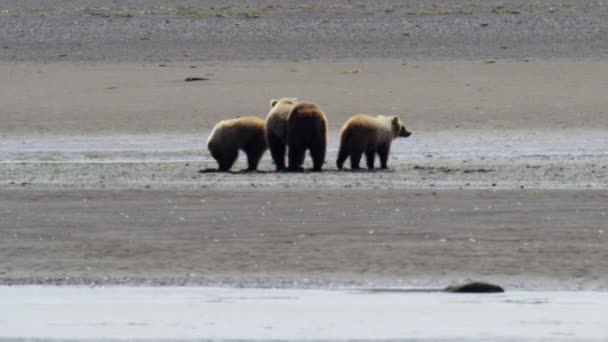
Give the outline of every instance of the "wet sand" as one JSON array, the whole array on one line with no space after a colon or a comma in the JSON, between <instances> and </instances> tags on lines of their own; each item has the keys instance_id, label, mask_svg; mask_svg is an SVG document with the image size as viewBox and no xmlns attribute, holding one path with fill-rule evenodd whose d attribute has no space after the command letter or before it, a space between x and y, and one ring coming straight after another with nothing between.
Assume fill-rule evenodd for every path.
<instances>
[{"instance_id":1,"label":"wet sand","mask_svg":"<svg viewBox=\"0 0 608 342\"><path fill-rule=\"evenodd\" d=\"M277 173L268 152L262 159L258 172L244 172L246 159L242 152L231 173L214 172L218 164L205 149L205 136L192 134L146 134L75 136L36 136L26 135L1 139L0 152L0 184L6 189L100 189L128 190L143 189L211 189L227 191L250 189L284 190L315 189L421 189L605 189L608 185L608 143L605 130L581 128L566 130L529 130L453 131L419 132L407 139L399 139L392 144L388 170L350 172L348 162L344 171L338 171L335 163L338 147L339 132L331 131L324 173ZM309 169L313 166L308 159L303 166Z\"/></svg>"},{"instance_id":2,"label":"wet sand","mask_svg":"<svg viewBox=\"0 0 608 342\"><path fill-rule=\"evenodd\" d=\"M227 191L202 189L191 191L1 191L0 196L0 281L5 284L83 284L210 285L311 287L352 285L441 287L458 280L479 279L496 282L510 289L607 289L608 251L605 244L608 195L605 191L534 191L337 190L277 190Z\"/></svg>"}]
</instances>

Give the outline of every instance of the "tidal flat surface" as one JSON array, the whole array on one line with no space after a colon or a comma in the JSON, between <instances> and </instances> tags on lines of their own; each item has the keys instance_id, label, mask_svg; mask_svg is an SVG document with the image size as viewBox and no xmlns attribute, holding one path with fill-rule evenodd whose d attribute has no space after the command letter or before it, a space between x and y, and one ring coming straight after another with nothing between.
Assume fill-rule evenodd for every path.
<instances>
[{"instance_id":1,"label":"tidal flat surface","mask_svg":"<svg viewBox=\"0 0 608 342\"><path fill-rule=\"evenodd\" d=\"M272 339L341 340L352 339L447 340L451 341L472 340L526 341L531 340L602 340L608 338L608 294L603 292L509 292L502 294L483 295L438 293L372 292L360 289L324 290L236 288L167 287L163 288L129 287L18 287L0 287L0 305L8 314L0 316L0 339L108 339L113 340L166 339Z\"/></svg>"}]
</instances>

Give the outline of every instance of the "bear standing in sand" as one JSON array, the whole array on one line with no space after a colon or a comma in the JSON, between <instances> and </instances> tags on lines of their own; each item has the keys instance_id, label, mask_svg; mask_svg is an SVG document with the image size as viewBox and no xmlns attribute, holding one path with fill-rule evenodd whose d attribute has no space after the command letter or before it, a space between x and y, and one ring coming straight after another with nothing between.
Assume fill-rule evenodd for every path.
<instances>
[{"instance_id":1,"label":"bear standing in sand","mask_svg":"<svg viewBox=\"0 0 608 342\"><path fill-rule=\"evenodd\" d=\"M306 150L309 150L313 163L313 171L320 172L325 161L326 148L327 142L327 119L324 113L320 110L318 106L312 103L298 103L291 111L288 116L288 131L287 142L289 149L289 163L288 170L293 171L303 171L302 165L304 161Z\"/></svg>"},{"instance_id":2,"label":"bear standing in sand","mask_svg":"<svg viewBox=\"0 0 608 342\"><path fill-rule=\"evenodd\" d=\"M271 108L266 120L266 135L271 154L277 170L302 171L302 166L305 156L306 150L310 150L313 161L313 171L320 171L324 162L327 139L327 120L325 116L317 106L311 103L300 103L294 98L282 98L278 100L271 100L270 104ZM289 163L287 169L285 165L285 153L289 146Z\"/></svg>"},{"instance_id":3,"label":"bear standing in sand","mask_svg":"<svg viewBox=\"0 0 608 342\"><path fill-rule=\"evenodd\" d=\"M342 127L340 146L337 161L337 167L341 170L346 159L350 156L351 170L360 169L359 165L361 157L365 152L368 169L373 170L376 152L379 156L382 170L387 168L387 162L392 140L401 137L407 137L412 134L406 130L404 125L398 117L394 116L386 116L380 115L376 117L363 114L359 114L350 118Z\"/></svg>"},{"instance_id":4,"label":"bear standing in sand","mask_svg":"<svg viewBox=\"0 0 608 342\"><path fill-rule=\"evenodd\" d=\"M289 114L298 102L296 98L282 98L278 100L272 99L270 102L271 109L267 116L265 125L266 133L266 138L271 154L272 159L276 166L276 171L281 171L285 170L285 155L287 143L288 121L287 119Z\"/></svg>"},{"instance_id":5,"label":"bear standing in sand","mask_svg":"<svg viewBox=\"0 0 608 342\"><path fill-rule=\"evenodd\" d=\"M250 116L252 117L246 117L220 121L213 129L208 139L207 144L208 149L213 158L218 162L220 171L229 171L238 157L239 150L243 150L247 155L249 171L255 171L261 158L267 147L265 136L265 121L261 118Z\"/></svg>"}]
</instances>

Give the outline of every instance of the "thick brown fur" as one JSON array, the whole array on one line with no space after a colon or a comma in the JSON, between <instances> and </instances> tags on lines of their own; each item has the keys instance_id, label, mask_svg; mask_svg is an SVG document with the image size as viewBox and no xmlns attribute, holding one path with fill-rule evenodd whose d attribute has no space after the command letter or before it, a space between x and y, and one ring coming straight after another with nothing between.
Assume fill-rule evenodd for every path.
<instances>
[{"instance_id":1,"label":"thick brown fur","mask_svg":"<svg viewBox=\"0 0 608 342\"><path fill-rule=\"evenodd\" d=\"M223 120L216 125L208 138L207 145L209 151L212 156L218 163L220 171L229 171L232 167L238 156L239 150L244 151L247 155L249 171L255 171L261 158L267 147L265 136L265 121L260 118L252 116L227 120Z\"/></svg>"},{"instance_id":2,"label":"thick brown fur","mask_svg":"<svg viewBox=\"0 0 608 342\"><path fill-rule=\"evenodd\" d=\"M364 114L360 114L352 117L343 125L341 133L341 139L337 162L338 169L342 169L345 160L350 157L351 169L360 169L359 165L362 155L365 154L368 169L374 169L375 154L379 155L382 170L388 168L387 163L391 145L393 139L400 137L407 137L411 135L407 130L399 118L395 116L379 116L375 117Z\"/></svg>"},{"instance_id":3,"label":"thick brown fur","mask_svg":"<svg viewBox=\"0 0 608 342\"><path fill-rule=\"evenodd\" d=\"M274 99L270 101L270 106L271 108L266 119L266 140L271 153L271 156L276 167L277 171L285 170L285 155L287 147L287 142L288 122L287 118L293 107L297 105L298 100L294 98L282 98L278 100Z\"/></svg>"},{"instance_id":4,"label":"thick brown fur","mask_svg":"<svg viewBox=\"0 0 608 342\"><path fill-rule=\"evenodd\" d=\"M302 165L304 161L306 150L309 150L313 163L313 171L321 171L325 158L327 142L327 119L324 113L320 110L318 106L312 103L298 103L291 111L288 116L288 129L287 144L289 148L289 163L288 170L293 171L302 171Z\"/></svg>"}]
</instances>

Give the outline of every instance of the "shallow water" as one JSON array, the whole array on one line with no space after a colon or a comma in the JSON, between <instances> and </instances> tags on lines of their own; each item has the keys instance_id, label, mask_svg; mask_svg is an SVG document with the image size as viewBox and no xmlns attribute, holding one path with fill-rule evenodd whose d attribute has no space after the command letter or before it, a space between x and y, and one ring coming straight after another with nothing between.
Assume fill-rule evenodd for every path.
<instances>
[{"instance_id":1,"label":"shallow water","mask_svg":"<svg viewBox=\"0 0 608 342\"><path fill-rule=\"evenodd\" d=\"M573 130L541 131L514 130L478 131L461 130L430 132L415 132L411 137L398 139L392 144L391 155L394 159L407 161L432 157L443 159L464 159L468 158L503 159L511 158L555 160L567 159L576 160L601 156L608 159L608 141L604 130L582 129ZM103 161L107 162L116 161L182 161L186 160L203 161L213 161L206 149L206 136L190 134L119 134L115 135L85 136L11 136L0 136L0 161L46 161L50 160L70 162ZM339 132L329 132L328 159L334 159L339 143ZM264 156L269 160L269 153Z\"/></svg>"},{"instance_id":2,"label":"shallow water","mask_svg":"<svg viewBox=\"0 0 608 342\"><path fill-rule=\"evenodd\" d=\"M293 289L174 287L62 287L16 286L12 287L0 287L0 306L6 314L0 315L0 338L42 338L71 339L95 338L156 339L172 338L255 339L430 339L462 340L467 339L503 340L560 339L577 340L608 339L608 292L510 292L499 294L465 294L369 291L364 289L327 290Z\"/></svg>"}]
</instances>

